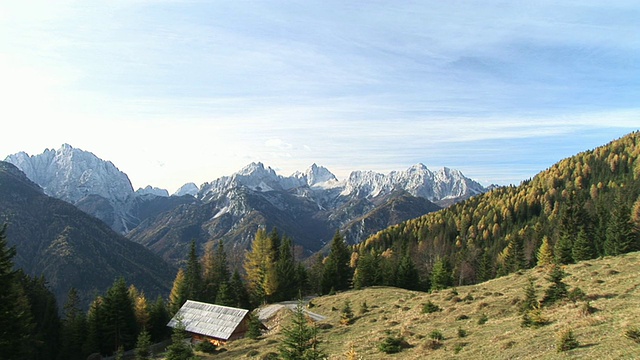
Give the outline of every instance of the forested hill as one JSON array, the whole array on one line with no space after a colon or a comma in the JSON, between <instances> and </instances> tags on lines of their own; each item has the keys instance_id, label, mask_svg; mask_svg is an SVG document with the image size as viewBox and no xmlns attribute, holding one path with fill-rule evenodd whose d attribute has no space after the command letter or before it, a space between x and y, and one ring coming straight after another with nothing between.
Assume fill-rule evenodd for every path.
<instances>
[{"instance_id":1,"label":"forested hill","mask_svg":"<svg viewBox=\"0 0 640 360\"><path fill-rule=\"evenodd\" d=\"M451 274L450 285L474 283L535 265L539 250L543 253L542 262L549 261L549 254L560 264L607 255L614 255L638 249L638 233L640 229L640 133L635 132L606 145L563 160L518 186L503 187L475 197L446 209L408 221L379 232L357 246L360 256L370 253L369 248L388 254L410 254L425 280L436 262Z\"/></svg>"},{"instance_id":2,"label":"forested hill","mask_svg":"<svg viewBox=\"0 0 640 360\"><path fill-rule=\"evenodd\" d=\"M65 303L68 292L72 286L78 291L82 305L87 306L96 293L103 292L119 277L125 277L128 282L134 284L152 298L158 295L164 296L170 291L171 280L175 274L175 269L144 247L131 241L116 233L101 221L81 211L69 203L45 195L43 191L12 164L0 161L0 227L6 224L6 235L9 246L14 246L17 251L15 262L16 268L22 269L28 275L36 277L43 275L60 305Z\"/></svg>"}]
</instances>

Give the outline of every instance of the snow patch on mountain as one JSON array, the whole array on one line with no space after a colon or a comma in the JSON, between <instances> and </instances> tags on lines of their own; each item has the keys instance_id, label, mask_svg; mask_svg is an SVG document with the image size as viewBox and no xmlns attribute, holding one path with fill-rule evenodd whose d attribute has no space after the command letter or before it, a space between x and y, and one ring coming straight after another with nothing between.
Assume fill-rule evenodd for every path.
<instances>
[{"instance_id":1,"label":"snow patch on mountain","mask_svg":"<svg viewBox=\"0 0 640 360\"><path fill-rule=\"evenodd\" d=\"M143 196L147 195L165 197L169 197L169 192L165 189L157 188L150 185L149 185L144 188L139 188L136 192L137 195Z\"/></svg>"},{"instance_id":2,"label":"snow patch on mountain","mask_svg":"<svg viewBox=\"0 0 640 360\"><path fill-rule=\"evenodd\" d=\"M179 196L190 195L196 197L198 193L199 189L195 183L191 182L186 184L185 184L181 187L175 192L174 192L173 196Z\"/></svg>"}]
</instances>

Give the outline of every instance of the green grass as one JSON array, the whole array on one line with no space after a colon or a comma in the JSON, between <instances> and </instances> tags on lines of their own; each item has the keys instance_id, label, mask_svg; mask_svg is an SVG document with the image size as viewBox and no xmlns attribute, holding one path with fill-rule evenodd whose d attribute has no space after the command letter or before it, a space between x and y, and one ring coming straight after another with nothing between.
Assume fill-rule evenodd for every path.
<instances>
[{"instance_id":1,"label":"green grass","mask_svg":"<svg viewBox=\"0 0 640 360\"><path fill-rule=\"evenodd\" d=\"M451 290L447 289L432 294L385 287L378 287L349 291L315 299L312 311L328 317L321 325L319 332L320 347L333 359L344 359L346 353L352 349L363 359L473 359L477 358L496 359L556 359L560 356L584 359L604 359L631 358L640 352L640 345L626 334L640 323L640 253L583 262L563 268L569 275L564 280L571 288L578 287L584 292L592 311L585 311L585 301L572 302L567 300L542 309L542 315L549 321L547 325L537 328L521 328L522 316L519 305L523 298L528 275L534 277L538 299L548 285L545 269L537 268L471 286L459 286L455 289L461 294L468 294L465 301L451 296ZM242 339L222 347L227 350L212 356L201 355L206 359L258 359L270 352L276 352L280 336L277 325L287 325L286 313L272 323L275 329L259 340ZM355 316L350 326L340 325L340 310L346 301L355 304L367 303L368 311ZM578 347L559 354L556 349L557 334L570 328L578 343ZM389 337L402 338L405 343L398 354L385 354L378 349L379 345ZM422 307L430 301L438 305L442 311L424 314ZM443 336L437 347L432 346L431 333L437 329ZM489 320L480 326L478 321L484 313ZM464 343L459 337L459 328L465 329Z\"/></svg>"}]
</instances>

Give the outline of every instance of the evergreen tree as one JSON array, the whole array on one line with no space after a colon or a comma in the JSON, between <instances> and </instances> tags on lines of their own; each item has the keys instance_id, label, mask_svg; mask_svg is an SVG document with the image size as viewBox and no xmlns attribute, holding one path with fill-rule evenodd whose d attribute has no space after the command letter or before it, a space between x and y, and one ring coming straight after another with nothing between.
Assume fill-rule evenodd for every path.
<instances>
[{"instance_id":1,"label":"evergreen tree","mask_svg":"<svg viewBox=\"0 0 640 360\"><path fill-rule=\"evenodd\" d=\"M494 265L493 260L487 249L482 254L480 261L478 272L478 281L481 282L489 280L494 278Z\"/></svg>"},{"instance_id":2,"label":"evergreen tree","mask_svg":"<svg viewBox=\"0 0 640 360\"><path fill-rule=\"evenodd\" d=\"M172 288L169 299L169 312L172 317L182 306L188 299L188 292L185 280L185 272L181 269L179 269L174 280Z\"/></svg>"},{"instance_id":3,"label":"evergreen tree","mask_svg":"<svg viewBox=\"0 0 640 360\"><path fill-rule=\"evenodd\" d=\"M397 275L396 285L398 287L410 290L420 290L420 279L418 271L409 255L405 255L401 260L398 268Z\"/></svg>"},{"instance_id":4,"label":"evergreen tree","mask_svg":"<svg viewBox=\"0 0 640 360\"><path fill-rule=\"evenodd\" d=\"M184 324L180 320L177 325L173 330L173 333L171 339L172 340L171 345L167 346L167 351L165 355L165 360L194 360L198 359L194 355L193 351L190 345L185 342L188 336L186 332Z\"/></svg>"},{"instance_id":5,"label":"evergreen tree","mask_svg":"<svg viewBox=\"0 0 640 360\"><path fill-rule=\"evenodd\" d=\"M290 300L294 298L300 290L300 286L297 282L296 270L297 270L292 250L292 240L285 235L281 241L278 259L275 266L278 281L276 295L273 300L276 301Z\"/></svg>"},{"instance_id":6,"label":"evergreen tree","mask_svg":"<svg viewBox=\"0 0 640 360\"><path fill-rule=\"evenodd\" d=\"M551 246L549 242L549 238L546 236L544 236L540 247L537 253L537 266L546 266L554 263L554 257Z\"/></svg>"},{"instance_id":7,"label":"evergreen tree","mask_svg":"<svg viewBox=\"0 0 640 360\"><path fill-rule=\"evenodd\" d=\"M595 251L593 247L593 244L587 236L587 233L584 228L581 228L573 245L572 252L572 256L575 261L579 261L593 259Z\"/></svg>"},{"instance_id":8,"label":"evergreen tree","mask_svg":"<svg viewBox=\"0 0 640 360\"><path fill-rule=\"evenodd\" d=\"M359 257L354 274L353 283L355 289L359 289L370 286L379 285L382 283L380 269L380 261L379 256L373 248L371 251L366 251L363 255Z\"/></svg>"},{"instance_id":9,"label":"evergreen tree","mask_svg":"<svg viewBox=\"0 0 640 360\"><path fill-rule=\"evenodd\" d=\"M196 244L195 240L192 240L188 257L186 269L184 275L184 280L186 295L186 300L200 300L203 288L202 271L200 263L197 254Z\"/></svg>"},{"instance_id":10,"label":"evergreen tree","mask_svg":"<svg viewBox=\"0 0 640 360\"><path fill-rule=\"evenodd\" d=\"M566 234L562 234L556 242L553 252L555 256L555 262L558 264L569 264L574 262L572 250L573 248L573 243L570 236Z\"/></svg>"},{"instance_id":11,"label":"evergreen tree","mask_svg":"<svg viewBox=\"0 0 640 360\"><path fill-rule=\"evenodd\" d=\"M137 338L135 350L135 360L147 360L152 359L151 347L152 343L151 341L151 337L148 331L144 328L139 334Z\"/></svg>"},{"instance_id":12,"label":"evergreen tree","mask_svg":"<svg viewBox=\"0 0 640 360\"><path fill-rule=\"evenodd\" d=\"M165 340L169 335L169 328L165 325L170 321L171 317L168 310L162 297L158 296L155 302L150 306L149 313L148 329L153 342L159 342Z\"/></svg>"},{"instance_id":13,"label":"evergreen tree","mask_svg":"<svg viewBox=\"0 0 640 360\"><path fill-rule=\"evenodd\" d=\"M229 286L230 292L234 302L234 307L245 309L251 309L250 298L245 285L237 269L233 274L230 281Z\"/></svg>"},{"instance_id":14,"label":"evergreen tree","mask_svg":"<svg viewBox=\"0 0 640 360\"><path fill-rule=\"evenodd\" d=\"M121 277L115 281L111 288L108 289L104 299L105 320L104 335L106 344L111 344L110 352L116 351L120 347L127 349L132 349L135 345L137 330L134 308L124 278Z\"/></svg>"},{"instance_id":15,"label":"evergreen tree","mask_svg":"<svg viewBox=\"0 0 640 360\"><path fill-rule=\"evenodd\" d=\"M337 291L349 289L349 283L352 278L351 274L351 270L349 266L350 256L350 252L341 234L337 230L331 243L330 252L325 263L322 281L322 289L323 293L328 293L332 288Z\"/></svg>"},{"instance_id":16,"label":"evergreen tree","mask_svg":"<svg viewBox=\"0 0 640 360\"><path fill-rule=\"evenodd\" d=\"M223 282L220 286L217 294L215 304L232 307L236 305L232 292L227 282Z\"/></svg>"},{"instance_id":17,"label":"evergreen tree","mask_svg":"<svg viewBox=\"0 0 640 360\"><path fill-rule=\"evenodd\" d=\"M59 343L61 322L55 297L47 287L44 277L32 278L21 270L17 273L30 306L30 313L33 321L32 342L32 352L31 359L36 360L52 360L56 359L59 348Z\"/></svg>"},{"instance_id":18,"label":"evergreen tree","mask_svg":"<svg viewBox=\"0 0 640 360\"><path fill-rule=\"evenodd\" d=\"M9 247L5 236L6 226L3 226L0 230L0 348L0 354L10 354L16 359L25 359L29 358L33 355L30 343L32 339L31 332L34 326L30 310L30 305L13 267L13 258L16 254L15 247Z\"/></svg>"},{"instance_id":19,"label":"evergreen tree","mask_svg":"<svg viewBox=\"0 0 640 360\"><path fill-rule=\"evenodd\" d=\"M324 270L324 258L321 253L317 253L312 260L311 265L308 272L309 284L310 289L311 293L318 295L322 295L322 281Z\"/></svg>"},{"instance_id":20,"label":"evergreen tree","mask_svg":"<svg viewBox=\"0 0 640 360\"><path fill-rule=\"evenodd\" d=\"M431 290L439 290L444 289L453 285L454 281L452 276L451 269L449 263L447 259L443 257L437 259L432 270L430 278L431 282Z\"/></svg>"},{"instance_id":21,"label":"evergreen tree","mask_svg":"<svg viewBox=\"0 0 640 360\"><path fill-rule=\"evenodd\" d=\"M106 320L105 311L103 303L103 299L101 296L97 296L90 305L87 317L87 334L85 343L83 345L83 354L90 354L95 353L108 354L110 344L105 344L104 337Z\"/></svg>"},{"instance_id":22,"label":"evergreen tree","mask_svg":"<svg viewBox=\"0 0 640 360\"><path fill-rule=\"evenodd\" d=\"M203 259L203 283L203 300L206 302L213 302L216 298L218 289L221 283L230 281L230 275L228 267L228 263L222 240L219 240L217 248L212 244L210 244L206 247Z\"/></svg>"},{"instance_id":23,"label":"evergreen tree","mask_svg":"<svg viewBox=\"0 0 640 360\"><path fill-rule=\"evenodd\" d=\"M525 313L538 307L538 302L536 294L534 279L532 277L528 277L526 286L524 290L525 292L525 297L521 307L521 312Z\"/></svg>"},{"instance_id":24,"label":"evergreen tree","mask_svg":"<svg viewBox=\"0 0 640 360\"><path fill-rule=\"evenodd\" d=\"M324 358L324 354L317 348L318 343L317 336L317 328L314 326L309 326L305 316L303 306L300 300L294 312L292 323L287 327L283 329L283 333L284 337L279 347L279 354L282 359L287 360L312 360Z\"/></svg>"},{"instance_id":25,"label":"evergreen tree","mask_svg":"<svg viewBox=\"0 0 640 360\"><path fill-rule=\"evenodd\" d=\"M258 317L254 314L252 312L249 316L249 320L248 326L247 337L251 339L258 339L262 334L262 324Z\"/></svg>"},{"instance_id":26,"label":"evergreen tree","mask_svg":"<svg viewBox=\"0 0 640 360\"><path fill-rule=\"evenodd\" d=\"M636 242L635 235L633 231L633 224L631 223L630 210L621 196L617 196L614 206L611 212L611 217L608 224L606 232L606 238L604 245L605 254L608 255L614 256L636 250Z\"/></svg>"},{"instance_id":27,"label":"evergreen tree","mask_svg":"<svg viewBox=\"0 0 640 360\"><path fill-rule=\"evenodd\" d=\"M64 306L64 317L62 321L61 337L60 338L61 348L57 358L60 360L83 360L87 357L82 348L86 338L87 322L85 315L82 311L80 305L80 299L77 290L72 287L68 293L67 300Z\"/></svg>"},{"instance_id":28,"label":"evergreen tree","mask_svg":"<svg viewBox=\"0 0 640 360\"><path fill-rule=\"evenodd\" d=\"M567 274L563 271L561 267L557 265L554 265L548 275L547 280L551 282L551 285L546 289L541 303L545 305L550 305L557 301L567 297L568 293L567 286L562 280Z\"/></svg>"}]
</instances>

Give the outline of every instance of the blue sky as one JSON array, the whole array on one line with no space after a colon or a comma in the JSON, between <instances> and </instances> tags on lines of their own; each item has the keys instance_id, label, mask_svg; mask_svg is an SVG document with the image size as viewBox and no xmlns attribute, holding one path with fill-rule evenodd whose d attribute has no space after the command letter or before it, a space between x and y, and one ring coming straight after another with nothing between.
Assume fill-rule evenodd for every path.
<instances>
[{"instance_id":1,"label":"blue sky","mask_svg":"<svg viewBox=\"0 0 640 360\"><path fill-rule=\"evenodd\" d=\"M20 151L36 154L68 143L112 162L129 175L135 188L149 184L173 190L187 182L202 183L233 172L253 161L261 161L285 176L317 162L344 179L351 170L401 171L420 161L432 169L444 166L456 168L485 185L519 183L565 157L599 146L640 127L640 5L635 1L481 1L153 1L141 0L91 1L8 1L0 2L0 93L4 100L0 110L5 135L0 143L0 157Z\"/></svg>"}]
</instances>

